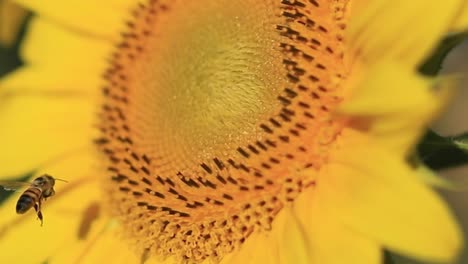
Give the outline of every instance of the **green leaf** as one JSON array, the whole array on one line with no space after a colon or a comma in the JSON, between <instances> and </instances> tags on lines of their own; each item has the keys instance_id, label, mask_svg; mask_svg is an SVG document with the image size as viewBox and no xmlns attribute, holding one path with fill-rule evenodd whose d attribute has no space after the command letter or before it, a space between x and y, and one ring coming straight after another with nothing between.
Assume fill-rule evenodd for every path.
<instances>
[{"instance_id":1,"label":"green leaf","mask_svg":"<svg viewBox=\"0 0 468 264\"><path fill-rule=\"evenodd\" d=\"M435 76L440 71L442 64L449 53L452 49L462 42L468 38L468 32L463 32L461 33L452 35L447 37L443 40L441 42L430 57L429 57L421 64L419 68L419 72L427 76Z\"/></svg>"},{"instance_id":2,"label":"green leaf","mask_svg":"<svg viewBox=\"0 0 468 264\"><path fill-rule=\"evenodd\" d=\"M429 262L426 262L420 261L403 256L393 252L387 251L385 251L384 254L384 264L429 264Z\"/></svg>"},{"instance_id":3,"label":"green leaf","mask_svg":"<svg viewBox=\"0 0 468 264\"><path fill-rule=\"evenodd\" d=\"M21 62L18 56L18 52L15 49L15 47L11 48L7 48L3 47L0 46L0 77L8 73L17 67L21 65Z\"/></svg>"},{"instance_id":4,"label":"green leaf","mask_svg":"<svg viewBox=\"0 0 468 264\"><path fill-rule=\"evenodd\" d=\"M420 143L418 147L419 158L429 167L436 170L459 166L468 163L468 132L461 135L450 137L443 137L430 130Z\"/></svg>"},{"instance_id":5,"label":"green leaf","mask_svg":"<svg viewBox=\"0 0 468 264\"><path fill-rule=\"evenodd\" d=\"M395 262L392 257L392 253L386 250L383 253L383 263L386 264L395 264Z\"/></svg>"}]
</instances>

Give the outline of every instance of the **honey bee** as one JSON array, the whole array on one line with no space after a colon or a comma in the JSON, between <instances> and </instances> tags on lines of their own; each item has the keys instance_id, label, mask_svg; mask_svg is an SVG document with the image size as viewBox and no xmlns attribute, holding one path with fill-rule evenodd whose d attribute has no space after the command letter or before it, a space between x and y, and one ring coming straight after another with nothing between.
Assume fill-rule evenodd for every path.
<instances>
[{"instance_id":1,"label":"honey bee","mask_svg":"<svg viewBox=\"0 0 468 264\"><path fill-rule=\"evenodd\" d=\"M16 205L16 210L17 214L23 214L27 212L31 207L34 207L38 218L41 222L41 227L43 223L43 216L41 210L41 205L43 201L55 194L54 186L56 180L67 182L64 180L55 178L47 174L44 174L34 179L32 182L0 181L0 185L6 190L16 190L22 187L29 186L22 194L19 198Z\"/></svg>"}]
</instances>

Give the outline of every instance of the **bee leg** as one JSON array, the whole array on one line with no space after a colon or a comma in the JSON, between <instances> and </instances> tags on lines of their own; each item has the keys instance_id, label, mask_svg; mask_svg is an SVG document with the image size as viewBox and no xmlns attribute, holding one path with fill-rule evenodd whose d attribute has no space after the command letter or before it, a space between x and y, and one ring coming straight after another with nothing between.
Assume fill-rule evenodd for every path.
<instances>
[{"instance_id":1,"label":"bee leg","mask_svg":"<svg viewBox=\"0 0 468 264\"><path fill-rule=\"evenodd\" d=\"M38 218L41 222L41 227L43 224L43 217L42 213L40 209L40 204L36 203L34 206L34 208L36 211Z\"/></svg>"}]
</instances>

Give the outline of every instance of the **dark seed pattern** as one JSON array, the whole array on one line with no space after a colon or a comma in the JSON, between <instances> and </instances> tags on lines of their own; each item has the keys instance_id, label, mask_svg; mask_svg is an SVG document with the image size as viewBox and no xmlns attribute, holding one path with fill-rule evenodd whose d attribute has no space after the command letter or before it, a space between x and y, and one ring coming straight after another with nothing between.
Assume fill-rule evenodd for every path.
<instances>
[{"instance_id":1,"label":"dark seed pattern","mask_svg":"<svg viewBox=\"0 0 468 264\"><path fill-rule=\"evenodd\" d=\"M127 233L136 240L142 251L142 257L175 255L185 262L200 262L209 258L217 262L226 254L238 248L254 232L271 230L274 217L306 188L311 188L315 183L310 176L300 172L312 168L317 172L327 159L327 147L338 135L341 129L341 123L332 119L331 112L340 102L340 83L345 75L342 64L343 52L344 5L337 1L301 0L279 0L277 9L282 21L273 27L282 41L275 47L281 54L288 84L276 97L281 106L280 111L259 124L259 130L264 132L264 137L237 147L230 158L213 157L199 160L198 165L188 168L182 167L175 173L166 173L160 163L161 159L137 144L139 128L134 126L128 114L136 103L130 95L133 88L131 80L137 78L131 70L134 62L144 58L145 52L153 52L145 41L154 36L153 25L158 22L158 16L171 11L171 4L166 5L158 1L149 1L135 9L125 31L110 60L110 66L104 74L106 85L101 91L105 100L101 110L100 137L94 141L107 158L109 179L109 197L116 214L122 221Z\"/></svg>"}]
</instances>

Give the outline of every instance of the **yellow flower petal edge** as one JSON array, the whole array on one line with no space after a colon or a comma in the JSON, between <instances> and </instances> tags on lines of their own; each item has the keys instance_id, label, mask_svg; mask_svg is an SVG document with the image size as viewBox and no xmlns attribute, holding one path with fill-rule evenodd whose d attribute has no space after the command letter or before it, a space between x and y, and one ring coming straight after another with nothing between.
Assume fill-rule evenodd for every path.
<instances>
[{"instance_id":1,"label":"yellow flower petal edge","mask_svg":"<svg viewBox=\"0 0 468 264\"><path fill-rule=\"evenodd\" d=\"M379 147L373 140L356 131L345 130L339 144L332 154L333 160L324 170L327 180L320 182L317 190L317 197L322 198L318 202L345 225L379 242L385 247L410 256L424 260L452 261L462 246L462 238L460 229L451 213L443 201L420 181L416 173L404 160ZM366 162L361 161L365 156Z\"/></svg>"},{"instance_id":2,"label":"yellow flower petal edge","mask_svg":"<svg viewBox=\"0 0 468 264\"><path fill-rule=\"evenodd\" d=\"M457 183L443 177L437 174L429 168L423 164L417 164L417 173L421 180L430 185L436 187L448 190L460 191L467 188L468 187L461 184Z\"/></svg>"},{"instance_id":3,"label":"yellow flower petal edge","mask_svg":"<svg viewBox=\"0 0 468 264\"><path fill-rule=\"evenodd\" d=\"M62 69L63 73L58 71L56 75L65 74L70 77L77 72L69 72L75 70L81 71L89 68L96 76L96 78L100 78L99 71L103 71L107 64L106 60L113 48L113 44L101 39L85 38L81 35L65 27L61 27L45 19L39 17L32 20L30 25L21 50L21 56L28 66L55 67L56 71ZM86 53L86 59L82 58L84 50ZM91 89L91 87L82 87L82 89Z\"/></svg>"},{"instance_id":4,"label":"yellow flower petal edge","mask_svg":"<svg viewBox=\"0 0 468 264\"><path fill-rule=\"evenodd\" d=\"M400 0L392 1L379 0L375 1L358 1L358 7L354 15L360 18L351 20L348 38L353 50L365 61L370 64L386 59L396 59L404 63L409 68L414 68L426 57L439 41L440 37L449 31L452 26L454 17L457 17L460 10L466 4L464 0L431 1L419 0L412 1ZM431 18L427 20L427 14L431 14Z\"/></svg>"},{"instance_id":5,"label":"yellow flower petal edge","mask_svg":"<svg viewBox=\"0 0 468 264\"><path fill-rule=\"evenodd\" d=\"M49 96L49 98L57 98L69 96L81 97L85 96L96 97L100 90L96 88L102 85L102 72L105 67L107 58L113 46L108 42L98 39L84 38L75 32L63 27L59 27L49 21L39 18L34 18L31 22L20 51L22 57L26 64L0 80L0 100L6 96L19 95L30 95ZM86 50L86 56L81 55Z\"/></svg>"},{"instance_id":6,"label":"yellow flower petal edge","mask_svg":"<svg viewBox=\"0 0 468 264\"><path fill-rule=\"evenodd\" d=\"M225 259L222 260L222 264L251 263L266 263L279 264L283 263L281 254L283 253L283 248L281 248L278 242L278 229L284 227L284 215L280 213L280 214L273 224L272 232L254 233L242 246L239 251L232 254L228 254Z\"/></svg>"},{"instance_id":7,"label":"yellow flower petal edge","mask_svg":"<svg viewBox=\"0 0 468 264\"><path fill-rule=\"evenodd\" d=\"M121 239L118 230L118 226L113 222L106 219L104 225L94 227L97 232L91 237L85 243L77 244L73 247L67 247L68 250L64 252L59 252L50 259L50 262L55 263L72 263L76 262L87 263L114 263L118 264L135 263L141 263L140 257L130 250L125 240ZM106 255L102 253L106 251Z\"/></svg>"},{"instance_id":8,"label":"yellow flower petal edge","mask_svg":"<svg viewBox=\"0 0 468 264\"><path fill-rule=\"evenodd\" d=\"M0 159L4 165L0 167L0 177L14 177L32 171L49 162L57 162L62 158L77 152L89 151L92 146L90 140L95 133L92 127L94 116L94 102L86 98L74 97L65 97L56 96L61 100L52 100L54 95L45 96L35 95L28 96L12 96L0 98L0 123L4 129L0 129L0 136L2 140L2 151L0 151Z\"/></svg>"},{"instance_id":9,"label":"yellow flower petal edge","mask_svg":"<svg viewBox=\"0 0 468 264\"><path fill-rule=\"evenodd\" d=\"M379 244L364 237L331 218L316 202L313 188L301 195L294 204L289 205L276 216L270 231L259 233L254 233L241 248L239 252L227 256L221 263L296 263L300 264L317 263L337 264L344 263L380 263L381 253Z\"/></svg>"},{"instance_id":10,"label":"yellow flower petal edge","mask_svg":"<svg viewBox=\"0 0 468 264\"><path fill-rule=\"evenodd\" d=\"M465 2L462 8L460 9L459 14L454 23L452 27L452 30L456 32L464 32L468 31L468 2L465 1Z\"/></svg>"},{"instance_id":11,"label":"yellow flower petal edge","mask_svg":"<svg viewBox=\"0 0 468 264\"><path fill-rule=\"evenodd\" d=\"M332 264L349 263L367 263L365 264L381 263L381 247L378 241L372 239L361 235L361 233L349 228L335 218L334 214L329 214L325 204L321 204L321 199L319 198L315 188L311 188L299 196L298 199L288 211L288 218L282 241L284 247L290 247L288 251L293 252L297 252L297 247L302 245L311 261L302 263L328 263ZM295 259L291 258L286 263L298 263ZM326 176L325 174L322 181L327 181ZM320 180L317 186L320 189ZM297 242L292 245L292 241Z\"/></svg>"},{"instance_id":12,"label":"yellow flower petal edge","mask_svg":"<svg viewBox=\"0 0 468 264\"><path fill-rule=\"evenodd\" d=\"M136 3L135 1L127 0L101 1L96 2L90 1L71 0L66 2L58 0L46 0L42 1L28 0L13 0L19 4L38 13L42 17L59 24L67 26L70 30L74 31L78 34L82 34L88 37L105 39L112 42L116 41L119 36L118 33L122 26L122 18L125 17Z\"/></svg>"},{"instance_id":13,"label":"yellow flower petal edge","mask_svg":"<svg viewBox=\"0 0 468 264\"><path fill-rule=\"evenodd\" d=\"M7 47L13 44L17 37L21 26L21 24L24 20L27 14L27 10L9 0L0 0L0 45L7 46Z\"/></svg>"},{"instance_id":14,"label":"yellow flower petal edge","mask_svg":"<svg viewBox=\"0 0 468 264\"><path fill-rule=\"evenodd\" d=\"M384 61L374 66L366 72L366 78L359 82L353 92L340 108L344 112L348 114L371 115L379 115L400 114L411 111L424 112L436 102L436 97L432 94L430 89L428 89L430 81L424 78L406 70L397 63L389 61Z\"/></svg>"},{"instance_id":15,"label":"yellow flower petal edge","mask_svg":"<svg viewBox=\"0 0 468 264\"><path fill-rule=\"evenodd\" d=\"M408 71L398 63L394 61L386 61L375 64L367 73L366 77L356 83L356 87L352 92L349 97L340 107L339 111L345 115L354 116L358 119L367 118L370 124L367 132L380 141L382 146L407 155L427 128L428 124L439 114L452 96L457 81L453 78L434 79L424 77Z\"/></svg>"},{"instance_id":16,"label":"yellow flower petal edge","mask_svg":"<svg viewBox=\"0 0 468 264\"><path fill-rule=\"evenodd\" d=\"M64 68L61 68L57 65L53 67L39 66L24 66L7 75L0 80L0 101L17 96L36 96L51 99L65 98L69 97L80 98L86 98L90 99L95 98L99 91L96 89L87 89L87 87L94 87L98 86L100 82L100 78L96 77L83 78L76 74L64 74L56 75L57 72L62 72ZM91 68L78 71L84 74L90 74L93 70ZM55 76L54 78L46 78L46 76Z\"/></svg>"}]
</instances>

